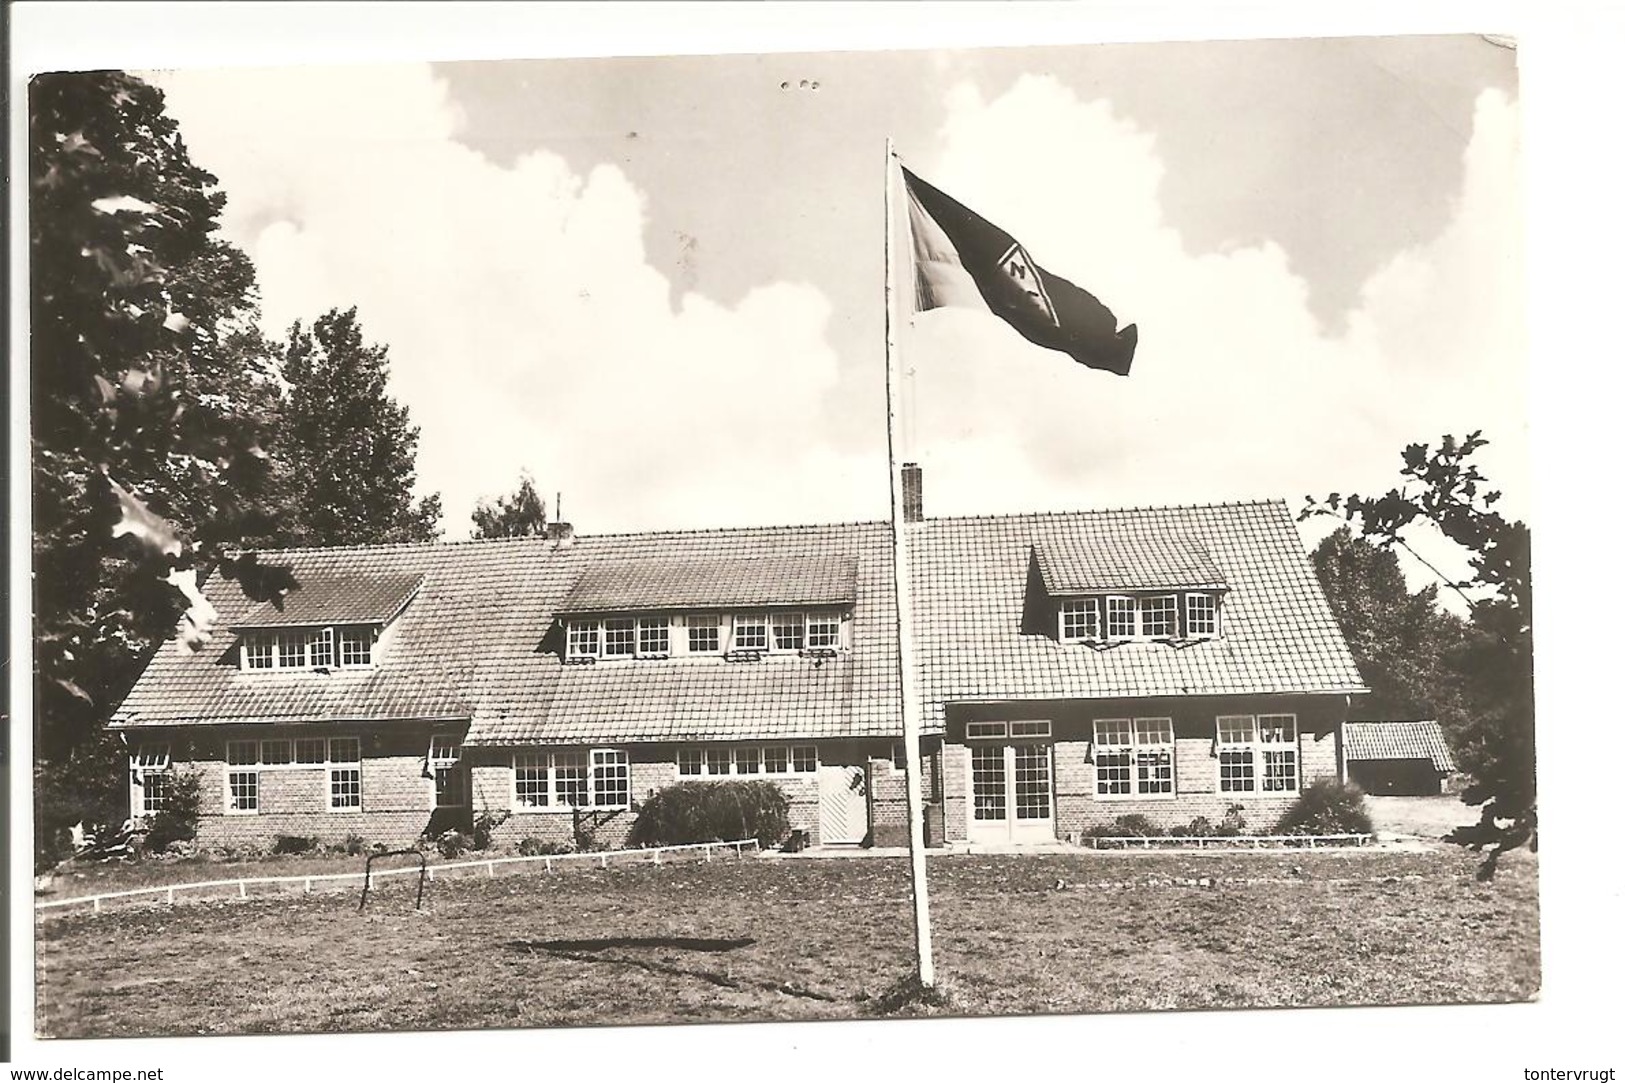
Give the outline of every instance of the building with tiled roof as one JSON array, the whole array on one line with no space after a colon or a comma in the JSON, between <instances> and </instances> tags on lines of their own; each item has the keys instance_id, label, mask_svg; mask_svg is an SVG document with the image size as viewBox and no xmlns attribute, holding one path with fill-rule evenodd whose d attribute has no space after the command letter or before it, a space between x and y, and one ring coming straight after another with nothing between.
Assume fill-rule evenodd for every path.
<instances>
[{"instance_id":1,"label":"building with tiled roof","mask_svg":"<svg viewBox=\"0 0 1625 1083\"><path fill-rule=\"evenodd\" d=\"M1456 765L1440 724L1433 720L1350 721L1345 724L1345 756L1349 777L1369 793L1419 795L1439 793L1445 780L1456 771Z\"/></svg>"},{"instance_id":2,"label":"building with tiled roof","mask_svg":"<svg viewBox=\"0 0 1625 1083\"><path fill-rule=\"evenodd\" d=\"M287 569L298 586L277 598L247 598L234 580L206 584L223 629L197 654L171 642L156 654L112 720L131 745L134 813L157 808L177 770L203 777L204 841L264 844L279 835L395 842L487 812L503 819L498 838L618 843L647 795L680 779L760 778L782 784L798 823L825 845L901 838L903 755L889 524L854 524L515 539L262 552L261 563ZM906 525L924 742L920 759L932 840L1013 841L1064 838L1134 811L1177 827L1199 816L1217 821L1238 804L1250 827L1266 829L1309 780L1343 771L1338 738L1349 695L1364 689L1282 502L912 521Z\"/></svg>"}]
</instances>

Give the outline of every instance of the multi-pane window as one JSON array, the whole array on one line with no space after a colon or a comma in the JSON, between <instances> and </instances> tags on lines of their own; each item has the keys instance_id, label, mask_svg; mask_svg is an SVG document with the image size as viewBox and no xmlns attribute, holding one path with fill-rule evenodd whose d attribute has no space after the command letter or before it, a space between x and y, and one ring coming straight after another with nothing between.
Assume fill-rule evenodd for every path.
<instances>
[{"instance_id":1,"label":"multi-pane window","mask_svg":"<svg viewBox=\"0 0 1625 1083\"><path fill-rule=\"evenodd\" d=\"M517 753L514 758L514 804L521 808L558 808L564 810L583 808L627 808L630 803L629 759L625 751L613 749L582 750L576 749L551 752Z\"/></svg>"},{"instance_id":2,"label":"multi-pane window","mask_svg":"<svg viewBox=\"0 0 1625 1083\"><path fill-rule=\"evenodd\" d=\"M431 738L428 762L433 778L433 808L463 808L469 805L467 769L461 766L461 744L458 738L448 735L435 735Z\"/></svg>"},{"instance_id":3,"label":"multi-pane window","mask_svg":"<svg viewBox=\"0 0 1625 1083\"><path fill-rule=\"evenodd\" d=\"M329 807L334 810L357 809L361 808L361 759L359 738L330 738L329 743Z\"/></svg>"},{"instance_id":4,"label":"multi-pane window","mask_svg":"<svg viewBox=\"0 0 1625 1083\"><path fill-rule=\"evenodd\" d=\"M611 618L603 622L603 655L607 658L632 656L635 652L635 621L631 618Z\"/></svg>"},{"instance_id":5,"label":"multi-pane window","mask_svg":"<svg viewBox=\"0 0 1625 1083\"><path fill-rule=\"evenodd\" d=\"M372 649L373 639L370 628L348 628L340 631L339 636L340 662L342 666L368 666L372 664Z\"/></svg>"},{"instance_id":6,"label":"multi-pane window","mask_svg":"<svg viewBox=\"0 0 1625 1083\"><path fill-rule=\"evenodd\" d=\"M283 633L276 637L278 656L278 667L283 668L304 668L308 663L308 633Z\"/></svg>"},{"instance_id":7,"label":"multi-pane window","mask_svg":"<svg viewBox=\"0 0 1625 1083\"><path fill-rule=\"evenodd\" d=\"M1081 642L1094 641L1101 638L1100 599L1090 598L1064 601L1060 607L1060 636L1063 642Z\"/></svg>"},{"instance_id":8,"label":"multi-pane window","mask_svg":"<svg viewBox=\"0 0 1625 1083\"><path fill-rule=\"evenodd\" d=\"M140 791L140 813L145 814L154 814L162 809L171 792L170 752L168 744L141 744L133 751L131 757L131 769Z\"/></svg>"},{"instance_id":9,"label":"multi-pane window","mask_svg":"<svg viewBox=\"0 0 1625 1083\"><path fill-rule=\"evenodd\" d=\"M687 617L688 649L690 653L702 653L715 652L720 649L720 618L714 614L698 614Z\"/></svg>"},{"instance_id":10,"label":"multi-pane window","mask_svg":"<svg viewBox=\"0 0 1625 1083\"><path fill-rule=\"evenodd\" d=\"M1096 719L1094 723L1094 740L1093 755L1096 778L1096 791L1098 796L1130 796L1133 792L1133 728L1131 719Z\"/></svg>"},{"instance_id":11,"label":"multi-pane window","mask_svg":"<svg viewBox=\"0 0 1625 1083\"><path fill-rule=\"evenodd\" d=\"M334 628L324 628L309 637L309 663L314 668L331 668L335 665Z\"/></svg>"},{"instance_id":12,"label":"multi-pane window","mask_svg":"<svg viewBox=\"0 0 1625 1083\"><path fill-rule=\"evenodd\" d=\"M838 614L827 612L812 612L807 615L806 632L806 645L809 649L820 650L832 650L839 648L840 638L840 619Z\"/></svg>"},{"instance_id":13,"label":"multi-pane window","mask_svg":"<svg viewBox=\"0 0 1625 1083\"><path fill-rule=\"evenodd\" d=\"M1128 597L1111 596L1106 599L1106 615L1107 637L1111 639L1127 639L1135 636L1135 599Z\"/></svg>"},{"instance_id":14,"label":"multi-pane window","mask_svg":"<svg viewBox=\"0 0 1625 1083\"><path fill-rule=\"evenodd\" d=\"M777 774L809 774L816 771L817 761L815 745L758 745L740 746L716 745L700 747L686 747L678 750L676 757L679 774L711 776Z\"/></svg>"},{"instance_id":15,"label":"multi-pane window","mask_svg":"<svg viewBox=\"0 0 1625 1083\"><path fill-rule=\"evenodd\" d=\"M1294 715L1260 715L1259 720L1260 751L1262 762L1262 789L1267 792L1295 792L1298 788L1298 763L1296 721Z\"/></svg>"},{"instance_id":16,"label":"multi-pane window","mask_svg":"<svg viewBox=\"0 0 1625 1083\"><path fill-rule=\"evenodd\" d=\"M647 656L662 656L670 653L670 619L662 616L651 618L638 618L637 623L637 654Z\"/></svg>"},{"instance_id":17,"label":"multi-pane window","mask_svg":"<svg viewBox=\"0 0 1625 1083\"><path fill-rule=\"evenodd\" d=\"M244 641L243 649L246 667L250 669L271 669L274 665L274 639L268 636L251 636Z\"/></svg>"},{"instance_id":18,"label":"multi-pane window","mask_svg":"<svg viewBox=\"0 0 1625 1083\"><path fill-rule=\"evenodd\" d=\"M254 741L229 741L227 745L227 812L250 813L259 811L259 798L258 743Z\"/></svg>"},{"instance_id":19,"label":"multi-pane window","mask_svg":"<svg viewBox=\"0 0 1625 1083\"><path fill-rule=\"evenodd\" d=\"M326 742L321 738L302 738L294 741L294 754L295 762L300 765L321 765L327 761Z\"/></svg>"},{"instance_id":20,"label":"multi-pane window","mask_svg":"<svg viewBox=\"0 0 1625 1083\"><path fill-rule=\"evenodd\" d=\"M514 756L514 797L516 806L534 808L547 807L550 803L550 757L544 753L521 753Z\"/></svg>"},{"instance_id":21,"label":"multi-pane window","mask_svg":"<svg viewBox=\"0 0 1625 1083\"><path fill-rule=\"evenodd\" d=\"M1255 718L1251 716L1220 716L1217 721L1220 792L1238 793L1255 792L1257 788L1255 761L1257 731Z\"/></svg>"},{"instance_id":22,"label":"multi-pane window","mask_svg":"<svg viewBox=\"0 0 1625 1083\"><path fill-rule=\"evenodd\" d=\"M363 667L372 665L377 629L369 624L346 627L245 633L242 644L243 666L248 669L333 669L335 665Z\"/></svg>"},{"instance_id":23,"label":"multi-pane window","mask_svg":"<svg viewBox=\"0 0 1625 1083\"><path fill-rule=\"evenodd\" d=\"M1161 796L1174 794L1172 721L1165 718L1095 719L1093 757L1095 766L1097 795L1102 797Z\"/></svg>"},{"instance_id":24,"label":"multi-pane window","mask_svg":"<svg viewBox=\"0 0 1625 1083\"><path fill-rule=\"evenodd\" d=\"M1140 635L1144 638L1170 638L1177 634L1177 595L1165 595L1140 599Z\"/></svg>"},{"instance_id":25,"label":"multi-pane window","mask_svg":"<svg viewBox=\"0 0 1625 1083\"><path fill-rule=\"evenodd\" d=\"M765 651L768 647L768 632L766 616L759 614L741 614L733 617L733 634L731 646L733 650L754 650Z\"/></svg>"},{"instance_id":26,"label":"multi-pane window","mask_svg":"<svg viewBox=\"0 0 1625 1083\"><path fill-rule=\"evenodd\" d=\"M569 624L567 635L567 656L572 657L595 657L599 654L600 632L599 622L594 621L574 621Z\"/></svg>"},{"instance_id":27,"label":"multi-pane window","mask_svg":"<svg viewBox=\"0 0 1625 1083\"><path fill-rule=\"evenodd\" d=\"M773 648L780 651L801 650L805 645L805 617L801 612L775 613L772 618Z\"/></svg>"},{"instance_id":28,"label":"multi-pane window","mask_svg":"<svg viewBox=\"0 0 1625 1083\"><path fill-rule=\"evenodd\" d=\"M585 751L556 752L552 756L556 803L567 808L584 808L590 806L589 767L588 755Z\"/></svg>"},{"instance_id":29,"label":"multi-pane window","mask_svg":"<svg viewBox=\"0 0 1625 1083\"><path fill-rule=\"evenodd\" d=\"M267 766L284 766L292 763L292 750L291 741L283 739L262 740L260 748L260 762Z\"/></svg>"},{"instance_id":30,"label":"multi-pane window","mask_svg":"<svg viewBox=\"0 0 1625 1083\"><path fill-rule=\"evenodd\" d=\"M598 749L591 752L592 772L592 805L598 808L624 808L630 806L630 784L629 757L623 749Z\"/></svg>"},{"instance_id":31,"label":"multi-pane window","mask_svg":"<svg viewBox=\"0 0 1625 1083\"><path fill-rule=\"evenodd\" d=\"M1214 595L1205 593L1186 593L1185 598L1186 636L1191 638L1210 637L1217 634L1216 600Z\"/></svg>"}]
</instances>

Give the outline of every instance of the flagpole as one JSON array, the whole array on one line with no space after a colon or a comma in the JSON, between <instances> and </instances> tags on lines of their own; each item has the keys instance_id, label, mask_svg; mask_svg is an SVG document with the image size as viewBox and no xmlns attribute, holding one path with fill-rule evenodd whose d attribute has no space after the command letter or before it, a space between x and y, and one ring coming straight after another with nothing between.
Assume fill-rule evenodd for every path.
<instances>
[{"instance_id":1,"label":"flagpole","mask_svg":"<svg viewBox=\"0 0 1625 1083\"><path fill-rule=\"evenodd\" d=\"M893 197L895 152L888 136L886 147L885 202L885 304L887 420L887 444L890 481L894 587L896 598L898 662L906 769L905 773L912 889L919 983L923 989L935 986L926 874L921 783L921 722L915 674L910 582L907 563L906 527L898 452L899 359L896 309L898 295L894 248L895 218Z\"/></svg>"}]
</instances>

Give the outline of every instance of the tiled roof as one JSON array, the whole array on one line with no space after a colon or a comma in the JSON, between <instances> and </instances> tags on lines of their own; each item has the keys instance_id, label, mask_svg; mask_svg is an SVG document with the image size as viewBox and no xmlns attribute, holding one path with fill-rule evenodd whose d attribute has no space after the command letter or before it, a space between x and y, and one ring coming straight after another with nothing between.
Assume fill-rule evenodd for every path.
<instances>
[{"instance_id":1,"label":"tiled roof","mask_svg":"<svg viewBox=\"0 0 1625 1083\"><path fill-rule=\"evenodd\" d=\"M1448 773L1455 770L1455 764L1440 727L1435 720L1417 721L1350 721L1345 724L1345 750L1348 761L1395 760L1421 759L1430 761L1437 772Z\"/></svg>"},{"instance_id":2,"label":"tiled roof","mask_svg":"<svg viewBox=\"0 0 1625 1083\"><path fill-rule=\"evenodd\" d=\"M765 557L698 560L607 560L589 565L558 610L563 613L576 614L654 610L812 605L850 605L856 601L856 560L848 554L814 558L795 553L788 558Z\"/></svg>"},{"instance_id":3,"label":"tiled roof","mask_svg":"<svg viewBox=\"0 0 1625 1083\"><path fill-rule=\"evenodd\" d=\"M428 545L292 550L264 555L265 562L290 566L301 582L321 582L358 574L422 576L422 587L378 643L374 668L354 671L241 672L236 663L235 636L220 633L206 651L190 655L171 642L159 651L115 716L115 724L140 726L219 722L467 718L469 745L596 741L721 740L776 736L814 738L888 735L897 728L894 612L887 525L874 523L578 537L566 546L540 537ZM770 655L759 662L729 662L717 657L563 665L558 609L591 568L655 566L676 553L719 567L807 565L824 573L845 568L852 577L852 649L830 659ZM255 606L230 582L215 581L205 587L229 628Z\"/></svg>"},{"instance_id":4,"label":"tiled roof","mask_svg":"<svg viewBox=\"0 0 1625 1083\"><path fill-rule=\"evenodd\" d=\"M1347 693L1364 691L1363 683L1318 583L1285 503L1277 502L932 520L911 529L911 564L917 644L927 727L941 728L947 702L1275 693ZM1061 643L1048 631L1022 630L1031 552L1065 552L1100 538L1123 539L1132 561L1136 540L1180 538L1200 547L1229 588L1220 609L1221 636L1189 644L1131 642L1104 649ZM1168 552L1160 542L1143 546L1147 552Z\"/></svg>"},{"instance_id":5,"label":"tiled roof","mask_svg":"<svg viewBox=\"0 0 1625 1083\"><path fill-rule=\"evenodd\" d=\"M888 736L899 732L894 604L887 523L583 536L566 545L543 537L425 545L290 550L263 555L267 563L286 564L302 583L422 579L416 593L383 635L372 669L271 673L239 671L233 634L221 633L205 651L191 655L172 643L159 650L114 718L115 725L342 720L469 719L469 745ZM908 528L924 715L928 730L941 730L947 701L1363 691L1284 503L933 520ZM775 654L755 662L731 662L712 656L563 665L559 616L569 604L687 606L687 590L723 569L793 569L799 605L838 596L852 601L851 649L827 660ZM1101 651L1022 629L1029 564L1035 549L1060 554L1095 539L1183 538L1204 553L1230 589L1221 608L1222 637L1194 644L1132 643ZM206 584L226 628L237 627L257 607L231 581ZM767 605L763 595L737 594L711 605ZM632 573L631 587L616 584L620 571Z\"/></svg>"},{"instance_id":6,"label":"tiled roof","mask_svg":"<svg viewBox=\"0 0 1625 1083\"><path fill-rule=\"evenodd\" d=\"M421 573L384 574L346 570L334 573L311 572L309 578L297 577L298 587L275 599L261 602L232 624L234 628L267 628L345 624L381 624L390 622L412 598L424 581ZM278 566L274 560L265 566Z\"/></svg>"},{"instance_id":7,"label":"tiled roof","mask_svg":"<svg viewBox=\"0 0 1625 1083\"><path fill-rule=\"evenodd\" d=\"M1052 597L1111 591L1173 589L1223 589L1226 579L1198 540L1170 531L1166 521L1150 518L1117 522L1099 518L1078 523L1078 529L1033 545L1033 551L1045 588Z\"/></svg>"}]
</instances>

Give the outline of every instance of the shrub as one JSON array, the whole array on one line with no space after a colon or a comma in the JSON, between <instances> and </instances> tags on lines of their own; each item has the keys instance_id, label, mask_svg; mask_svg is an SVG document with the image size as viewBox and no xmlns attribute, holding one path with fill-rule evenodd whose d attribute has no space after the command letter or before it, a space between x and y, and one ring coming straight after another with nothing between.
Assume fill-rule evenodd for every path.
<instances>
[{"instance_id":1,"label":"shrub","mask_svg":"<svg viewBox=\"0 0 1625 1083\"><path fill-rule=\"evenodd\" d=\"M1363 792L1356 785L1341 783L1332 779L1321 779L1303 791L1277 824L1276 831L1281 834L1319 835L1372 832L1372 822L1366 806Z\"/></svg>"},{"instance_id":2,"label":"shrub","mask_svg":"<svg viewBox=\"0 0 1625 1083\"><path fill-rule=\"evenodd\" d=\"M1247 826L1243 805L1239 803L1232 803L1227 809L1226 814L1217 828L1217 833L1222 836L1234 837L1246 834Z\"/></svg>"},{"instance_id":3,"label":"shrub","mask_svg":"<svg viewBox=\"0 0 1625 1083\"><path fill-rule=\"evenodd\" d=\"M1108 824L1095 826L1084 830L1083 835L1090 838L1113 837L1156 837L1164 835L1165 831L1155 825L1144 815L1135 813L1120 816Z\"/></svg>"},{"instance_id":4,"label":"shrub","mask_svg":"<svg viewBox=\"0 0 1625 1083\"><path fill-rule=\"evenodd\" d=\"M367 842L362 836L353 833L346 836L341 848L344 853L351 856L359 856L367 852Z\"/></svg>"},{"instance_id":5,"label":"shrub","mask_svg":"<svg viewBox=\"0 0 1625 1083\"><path fill-rule=\"evenodd\" d=\"M313 837L284 835L278 834L270 852L280 855L308 853L317 848L317 842Z\"/></svg>"},{"instance_id":6,"label":"shrub","mask_svg":"<svg viewBox=\"0 0 1625 1083\"><path fill-rule=\"evenodd\" d=\"M1175 833L1194 838L1204 838L1211 837L1217 834L1218 830L1207 817L1198 815L1190 823Z\"/></svg>"},{"instance_id":7,"label":"shrub","mask_svg":"<svg viewBox=\"0 0 1625 1083\"><path fill-rule=\"evenodd\" d=\"M194 771L175 775L171 781L169 791L159 810L150 816L144 844L149 851L161 851L173 843L195 840L200 819L201 795L201 780Z\"/></svg>"},{"instance_id":8,"label":"shrub","mask_svg":"<svg viewBox=\"0 0 1625 1083\"><path fill-rule=\"evenodd\" d=\"M762 781L737 782L683 782L661 789L642 805L630 833L629 844L635 846L676 845L755 838L764 849L778 844L789 834L789 803L776 783Z\"/></svg>"},{"instance_id":9,"label":"shrub","mask_svg":"<svg viewBox=\"0 0 1625 1083\"><path fill-rule=\"evenodd\" d=\"M440 835L435 841L436 848L444 857L455 858L467 853L471 846L472 840L466 835L459 831L451 830Z\"/></svg>"},{"instance_id":10,"label":"shrub","mask_svg":"<svg viewBox=\"0 0 1625 1083\"><path fill-rule=\"evenodd\" d=\"M506 810L493 813L489 811L482 811L472 824L472 844L474 849L484 851L490 847L495 829L501 826L509 817L510 813Z\"/></svg>"},{"instance_id":11,"label":"shrub","mask_svg":"<svg viewBox=\"0 0 1625 1083\"><path fill-rule=\"evenodd\" d=\"M533 837L527 837L518 844L518 851L521 856L542 856L566 854L576 852L571 844L538 839Z\"/></svg>"}]
</instances>

